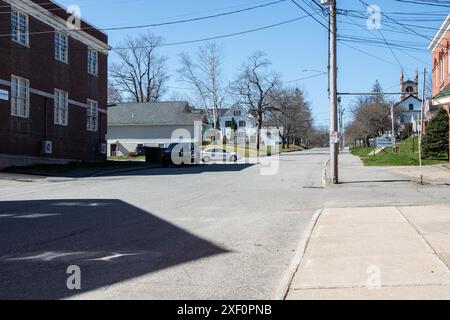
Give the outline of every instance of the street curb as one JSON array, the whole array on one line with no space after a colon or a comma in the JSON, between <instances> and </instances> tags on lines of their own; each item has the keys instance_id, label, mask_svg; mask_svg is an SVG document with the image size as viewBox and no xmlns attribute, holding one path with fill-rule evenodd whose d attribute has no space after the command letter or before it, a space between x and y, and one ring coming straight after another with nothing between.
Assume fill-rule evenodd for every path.
<instances>
[{"instance_id":1,"label":"street curb","mask_svg":"<svg viewBox=\"0 0 450 320\"><path fill-rule=\"evenodd\" d=\"M295 255L291 263L288 268L271 298L271 300L285 300L290 288L293 279L299 267L304 255L312 233L323 210L324 209L318 209L314 213L310 222L307 227L305 232L300 240L298 245L296 251Z\"/></svg>"},{"instance_id":2,"label":"street curb","mask_svg":"<svg viewBox=\"0 0 450 320\"><path fill-rule=\"evenodd\" d=\"M156 165L154 166L150 166L146 167L136 168L120 169L103 172L94 174L88 177L92 178L97 177L107 176L111 174L122 173L138 171L153 169L160 168L163 166Z\"/></svg>"}]
</instances>

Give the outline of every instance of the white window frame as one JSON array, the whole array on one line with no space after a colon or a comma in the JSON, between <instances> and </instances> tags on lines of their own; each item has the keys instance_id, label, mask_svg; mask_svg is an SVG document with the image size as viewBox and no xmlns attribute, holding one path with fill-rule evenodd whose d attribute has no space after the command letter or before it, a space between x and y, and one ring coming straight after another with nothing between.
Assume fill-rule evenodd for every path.
<instances>
[{"instance_id":1,"label":"white window frame","mask_svg":"<svg viewBox=\"0 0 450 320\"><path fill-rule=\"evenodd\" d=\"M442 83L444 80L444 59L443 54L440 61L440 82Z\"/></svg>"},{"instance_id":2,"label":"white window frame","mask_svg":"<svg viewBox=\"0 0 450 320\"><path fill-rule=\"evenodd\" d=\"M98 76L98 60L99 56L98 51L90 48L88 48L88 73L95 76ZM94 56L94 60L93 58Z\"/></svg>"},{"instance_id":3,"label":"white window frame","mask_svg":"<svg viewBox=\"0 0 450 320\"><path fill-rule=\"evenodd\" d=\"M54 39L55 59L62 62L67 63L68 63L68 50L69 42L68 44L69 39L68 35L62 32L55 31ZM62 49L61 42L62 39L65 39L65 47L63 48Z\"/></svg>"},{"instance_id":4,"label":"white window frame","mask_svg":"<svg viewBox=\"0 0 450 320\"><path fill-rule=\"evenodd\" d=\"M89 131L96 132L98 129L98 117L99 119L98 103L97 101L88 99L87 102L87 130Z\"/></svg>"},{"instance_id":5,"label":"white window frame","mask_svg":"<svg viewBox=\"0 0 450 320\"><path fill-rule=\"evenodd\" d=\"M435 87L437 88L439 86L439 82L438 78L439 76L438 64L436 61L435 70Z\"/></svg>"},{"instance_id":6,"label":"white window frame","mask_svg":"<svg viewBox=\"0 0 450 320\"><path fill-rule=\"evenodd\" d=\"M56 125L67 126L68 124L69 113L68 98L68 92L62 90L56 89L54 91L54 124Z\"/></svg>"},{"instance_id":7,"label":"white window frame","mask_svg":"<svg viewBox=\"0 0 450 320\"><path fill-rule=\"evenodd\" d=\"M448 75L450 75L450 51L447 51L447 67Z\"/></svg>"},{"instance_id":8,"label":"white window frame","mask_svg":"<svg viewBox=\"0 0 450 320\"><path fill-rule=\"evenodd\" d=\"M11 77L11 115L23 118L29 118L30 108L30 83L28 79L23 78L13 75ZM25 86L25 91L24 95L20 96L20 90L21 86ZM19 99L25 100L22 105L18 105Z\"/></svg>"},{"instance_id":9,"label":"white window frame","mask_svg":"<svg viewBox=\"0 0 450 320\"><path fill-rule=\"evenodd\" d=\"M11 40L16 43L20 44L24 46L29 47L29 16L21 11L14 8L12 8L11 11L11 21L10 25L11 31ZM20 25L20 18L21 16L25 18L25 30L21 30ZM14 29L13 24L13 15L16 14L17 16L17 24ZM22 38L24 38L24 41L22 41Z\"/></svg>"}]
</instances>

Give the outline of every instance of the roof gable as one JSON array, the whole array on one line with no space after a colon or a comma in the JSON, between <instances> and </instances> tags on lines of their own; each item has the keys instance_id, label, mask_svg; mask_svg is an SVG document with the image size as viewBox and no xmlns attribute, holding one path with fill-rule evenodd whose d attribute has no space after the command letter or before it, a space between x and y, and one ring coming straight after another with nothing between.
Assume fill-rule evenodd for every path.
<instances>
[{"instance_id":1,"label":"roof gable","mask_svg":"<svg viewBox=\"0 0 450 320\"><path fill-rule=\"evenodd\" d=\"M439 29L439 30L431 42L428 48L430 50L433 52L440 43L447 32L448 32L450 24L450 14L449 14Z\"/></svg>"},{"instance_id":2,"label":"roof gable","mask_svg":"<svg viewBox=\"0 0 450 320\"><path fill-rule=\"evenodd\" d=\"M413 95L410 95L394 105L394 107L404 103L411 99L414 100L415 100L421 103L422 101L422 100Z\"/></svg>"},{"instance_id":3,"label":"roof gable","mask_svg":"<svg viewBox=\"0 0 450 320\"><path fill-rule=\"evenodd\" d=\"M181 125L192 124L197 121L204 121L206 115L202 112L194 112L189 106L188 102L160 102L156 103L131 103L119 104L108 108L108 125Z\"/></svg>"}]
</instances>

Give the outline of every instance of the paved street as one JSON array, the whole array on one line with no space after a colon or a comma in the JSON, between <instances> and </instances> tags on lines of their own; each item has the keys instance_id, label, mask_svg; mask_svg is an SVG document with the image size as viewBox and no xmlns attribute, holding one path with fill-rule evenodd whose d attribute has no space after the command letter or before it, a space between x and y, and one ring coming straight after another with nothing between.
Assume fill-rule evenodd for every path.
<instances>
[{"instance_id":1,"label":"paved street","mask_svg":"<svg viewBox=\"0 0 450 320\"><path fill-rule=\"evenodd\" d=\"M0 298L60 298L193 299L271 299L279 291L299 244L316 210L321 208L332 207L450 203L450 192L448 186L436 185L419 186L414 182L382 168L364 168L358 159L348 154L342 154L342 185L322 189L322 171L328 156L327 150L318 150L281 155L279 173L273 176L260 175L263 165L237 164L143 170L104 177L77 179L53 178L47 179L28 177L21 179L11 176L0 179L0 232L2 236L0 251ZM71 264L81 267L81 291L71 291L66 288L67 269Z\"/></svg>"}]
</instances>

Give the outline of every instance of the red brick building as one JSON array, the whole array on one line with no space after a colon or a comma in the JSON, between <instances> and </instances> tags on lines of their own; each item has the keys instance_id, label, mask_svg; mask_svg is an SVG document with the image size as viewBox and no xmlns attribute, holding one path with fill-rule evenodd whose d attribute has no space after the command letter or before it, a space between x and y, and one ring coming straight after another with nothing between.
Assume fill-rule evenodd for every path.
<instances>
[{"instance_id":1,"label":"red brick building","mask_svg":"<svg viewBox=\"0 0 450 320\"><path fill-rule=\"evenodd\" d=\"M0 26L0 168L13 165L26 165L34 163L55 163L71 161L105 161L106 154L105 150L107 121L107 61L109 48L107 35L101 32L87 23L74 17L63 8L47 0L0 0L1 13ZM80 29L72 29L76 25Z\"/></svg>"},{"instance_id":2,"label":"red brick building","mask_svg":"<svg viewBox=\"0 0 450 320\"><path fill-rule=\"evenodd\" d=\"M433 68L432 80L433 92L433 96L431 110L431 114L434 114L433 109L441 108L445 108L449 114L449 125L450 123L450 49L450 13L437 33L429 47L432 52Z\"/></svg>"}]
</instances>

